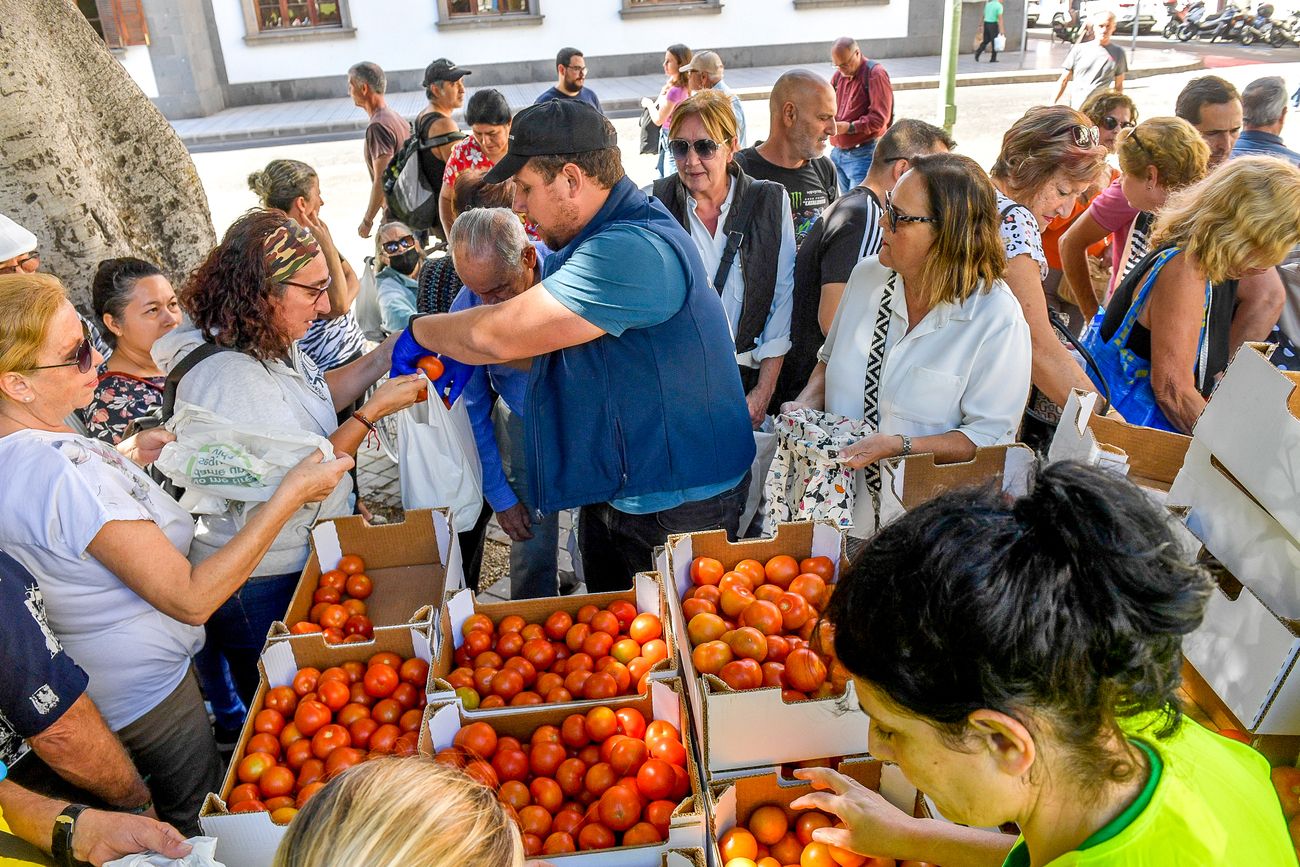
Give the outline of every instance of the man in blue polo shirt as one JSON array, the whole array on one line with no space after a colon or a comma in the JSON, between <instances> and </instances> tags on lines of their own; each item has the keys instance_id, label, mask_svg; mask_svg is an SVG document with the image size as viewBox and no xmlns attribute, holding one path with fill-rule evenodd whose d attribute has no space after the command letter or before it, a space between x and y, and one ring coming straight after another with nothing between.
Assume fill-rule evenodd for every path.
<instances>
[{"instance_id":1,"label":"man in blue polo shirt","mask_svg":"<svg viewBox=\"0 0 1300 867\"><path fill-rule=\"evenodd\" d=\"M1276 156L1300 167L1300 153L1286 146L1281 136L1287 113L1287 93L1284 80L1279 76L1269 76L1252 81L1241 93L1243 112L1243 129L1231 153L1232 158L1247 156Z\"/></svg>"},{"instance_id":2,"label":"man in blue polo shirt","mask_svg":"<svg viewBox=\"0 0 1300 867\"><path fill-rule=\"evenodd\" d=\"M598 592L629 587L633 573L652 568L652 550L671 533L723 528L734 538L755 447L725 314L690 237L659 203L644 196L624 173L613 125L586 104L570 100L534 105L515 116L507 155L487 174L488 184L516 178L515 210L529 214L552 253L545 261L541 282L503 303L413 321L393 350L393 372L410 371L418 358L432 350L453 359L436 387L452 396L462 387L470 366L531 359L524 424L533 507L544 514L581 505L579 537L588 589Z\"/></svg>"}]
</instances>

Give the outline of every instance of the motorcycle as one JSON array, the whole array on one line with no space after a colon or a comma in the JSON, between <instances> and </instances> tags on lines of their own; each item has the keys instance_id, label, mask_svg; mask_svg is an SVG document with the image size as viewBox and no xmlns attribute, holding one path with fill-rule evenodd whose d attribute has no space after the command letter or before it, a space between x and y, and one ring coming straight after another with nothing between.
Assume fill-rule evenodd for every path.
<instances>
[{"instance_id":1,"label":"motorcycle","mask_svg":"<svg viewBox=\"0 0 1300 867\"><path fill-rule=\"evenodd\" d=\"M1167 10L1168 20L1162 31L1163 38L1173 39L1176 35L1179 26L1187 20L1189 15L1195 13L1196 17L1192 20L1198 20L1204 14L1204 0L1196 0L1190 3L1183 3L1181 8L1177 0L1168 0L1165 4Z\"/></svg>"},{"instance_id":2,"label":"motorcycle","mask_svg":"<svg viewBox=\"0 0 1300 867\"><path fill-rule=\"evenodd\" d=\"M1241 28L1238 38L1242 45L1251 45L1258 41L1271 43L1275 36L1276 27L1272 19L1274 8L1271 4L1264 3L1260 5L1254 18L1247 21Z\"/></svg>"},{"instance_id":3,"label":"motorcycle","mask_svg":"<svg viewBox=\"0 0 1300 867\"><path fill-rule=\"evenodd\" d=\"M1054 39L1060 39L1064 42L1072 44L1077 42L1084 25L1081 19L1075 20L1063 13L1059 12L1052 17L1052 28Z\"/></svg>"},{"instance_id":4,"label":"motorcycle","mask_svg":"<svg viewBox=\"0 0 1300 867\"><path fill-rule=\"evenodd\" d=\"M1236 5L1228 4L1218 14L1195 21L1187 20L1178 28L1177 35L1178 41L1187 42L1194 38L1208 39L1212 42L1223 37L1240 15L1240 11Z\"/></svg>"}]
</instances>

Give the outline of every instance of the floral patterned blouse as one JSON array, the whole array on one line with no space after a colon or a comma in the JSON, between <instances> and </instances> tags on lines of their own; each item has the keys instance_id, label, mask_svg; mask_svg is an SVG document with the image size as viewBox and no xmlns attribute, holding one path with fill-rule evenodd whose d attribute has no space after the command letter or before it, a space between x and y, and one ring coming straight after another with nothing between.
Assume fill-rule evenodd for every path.
<instances>
[{"instance_id":1,"label":"floral patterned blouse","mask_svg":"<svg viewBox=\"0 0 1300 867\"><path fill-rule=\"evenodd\" d=\"M92 400L83 413L91 437L116 445L123 437L129 423L147 414L163 401L163 391L166 380L164 376L142 378L114 371L106 371L101 375Z\"/></svg>"}]
</instances>

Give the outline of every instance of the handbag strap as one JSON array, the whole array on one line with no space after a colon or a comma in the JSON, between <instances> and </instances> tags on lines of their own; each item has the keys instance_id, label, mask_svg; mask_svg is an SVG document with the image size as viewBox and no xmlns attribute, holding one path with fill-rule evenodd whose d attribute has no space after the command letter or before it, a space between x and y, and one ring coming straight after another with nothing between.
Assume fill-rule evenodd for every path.
<instances>
[{"instance_id":1,"label":"handbag strap","mask_svg":"<svg viewBox=\"0 0 1300 867\"><path fill-rule=\"evenodd\" d=\"M737 207L735 223L735 227L728 232L728 239L713 282L714 287L720 297L723 294L725 283L728 278L736 255L743 241L752 218L759 192L759 184L751 184Z\"/></svg>"},{"instance_id":2,"label":"handbag strap","mask_svg":"<svg viewBox=\"0 0 1300 867\"><path fill-rule=\"evenodd\" d=\"M1126 348L1130 334L1148 300L1160 270L1181 250L1177 247L1170 247L1153 254L1153 264L1144 274L1136 267L1124 280L1142 280L1132 299L1123 319L1113 335L1110 342L1115 348L1122 351ZM1209 324L1210 310L1213 300L1213 284L1207 278L1205 292L1205 303L1198 343L1197 383L1199 390L1203 391L1208 362L1209 344ZM1116 292L1122 291L1118 286Z\"/></svg>"},{"instance_id":3,"label":"handbag strap","mask_svg":"<svg viewBox=\"0 0 1300 867\"><path fill-rule=\"evenodd\" d=\"M878 431L880 422L879 397L883 366L897 272L891 269L878 309L867 360L864 387L864 420L872 431ZM877 524L879 520L879 508L881 484L881 473L878 463L871 463L864 468L865 479L876 510Z\"/></svg>"}]
</instances>

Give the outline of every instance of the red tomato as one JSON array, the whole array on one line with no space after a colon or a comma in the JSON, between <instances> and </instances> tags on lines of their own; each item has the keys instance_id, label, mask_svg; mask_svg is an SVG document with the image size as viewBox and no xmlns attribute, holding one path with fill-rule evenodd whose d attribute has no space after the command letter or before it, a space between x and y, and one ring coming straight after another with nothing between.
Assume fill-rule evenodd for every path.
<instances>
[{"instance_id":1,"label":"red tomato","mask_svg":"<svg viewBox=\"0 0 1300 867\"><path fill-rule=\"evenodd\" d=\"M490 760L497 749L498 738L496 732L487 722L476 722L465 726L459 730L454 739L454 744L485 760Z\"/></svg>"},{"instance_id":2,"label":"red tomato","mask_svg":"<svg viewBox=\"0 0 1300 867\"><path fill-rule=\"evenodd\" d=\"M648 804L643 812L644 818L658 830L663 837L667 836L671 823L671 816L678 805L668 800L655 800Z\"/></svg>"},{"instance_id":3,"label":"red tomato","mask_svg":"<svg viewBox=\"0 0 1300 867\"><path fill-rule=\"evenodd\" d=\"M492 765L498 776L503 781L507 780L522 781L528 778L530 771L529 757L520 750L498 750L492 758Z\"/></svg>"},{"instance_id":4,"label":"red tomato","mask_svg":"<svg viewBox=\"0 0 1300 867\"><path fill-rule=\"evenodd\" d=\"M556 854L567 853L576 851L576 847L572 836L567 833L557 831L552 833L546 838L542 848L542 854Z\"/></svg>"},{"instance_id":5,"label":"red tomato","mask_svg":"<svg viewBox=\"0 0 1300 867\"><path fill-rule=\"evenodd\" d=\"M681 768L685 768L687 763L687 755L685 747L680 741L665 739L659 742L651 749L651 753L654 757Z\"/></svg>"},{"instance_id":6,"label":"red tomato","mask_svg":"<svg viewBox=\"0 0 1300 867\"><path fill-rule=\"evenodd\" d=\"M556 781L565 795L571 798L577 796L583 791L587 769L584 762L576 758L570 758L561 763L555 774Z\"/></svg>"},{"instance_id":7,"label":"red tomato","mask_svg":"<svg viewBox=\"0 0 1300 867\"><path fill-rule=\"evenodd\" d=\"M497 627L498 633L518 633L527 625L525 620L518 615L507 615L498 623Z\"/></svg>"},{"instance_id":8,"label":"red tomato","mask_svg":"<svg viewBox=\"0 0 1300 867\"><path fill-rule=\"evenodd\" d=\"M277 736L280 734L285 724L285 718L279 711L268 709L263 709L254 716L254 732L263 732Z\"/></svg>"},{"instance_id":9,"label":"red tomato","mask_svg":"<svg viewBox=\"0 0 1300 867\"><path fill-rule=\"evenodd\" d=\"M401 665L399 671L399 676L402 681L410 684L420 689L424 688L428 678L429 664L420 658L412 658L404 661Z\"/></svg>"},{"instance_id":10,"label":"red tomato","mask_svg":"<svg viewBox=\"0 0 1300 867\"><path fill-rule=\"evenodd\" d=\"M587 604L582 606L574 617L574 622L578 623L589 624L592 618L599 609L595 605Z\"/></svg>"},{"instance_id":11,"label":"red tomato","mask_svg":"<svg viewBox=\"0 0 1300 867\"><path fill-rule=\"evenodd\" d=\"M291 716L296 708L298 700L298 695L292 687L283 686L272 688L267 692L263 708L275 710L287 717Z\"/></svg>"},{"instance_id":12,"label":"red tomato","mask_svg":"<svg viewBox=\"0 0 1300 867\"><path fill-rule=\"evenodd\" d=\"M371 752L383 754L391 753L398 738L402 733L398 726L391 724L382 724L370 734L369 748Z\"/></svg>"},{"instance_id":13,"label":"red tomato","mask_svg":"<svg viewBox=\"0 0 1300 867\"><path fill-rule=\"evenodd\" d=\"M299 771L308 761L312 760L311 743L309 739L303 738L291 744L285 750L285 762L292 770Z\"/></svg>"},{"instance_id":14,"label":"red tomato","mask_svg":"<svg viewBox=\"0 0 1300 867\"><path fill-rule=\"evenodd\" d=\"M705 557L696 557L691 564L691 574L692 582L696 585L716 585L725 571L721 562L713 558Z\"/></svg>"},{"instance_id":15,"label":"red tomato","mask_svg":"<svg viewBox=\"0 0 1300 867\"><path fill-rule=\"evenodd\" d=\"M819 576L827 583L831 582L834 576L834 564L829 557L819 556L803 559L799 564L799 573L804 574L814 574Z\"/></svg>"},{"instance_id":16,"label":"red tomato","mask_svg":"<svg viewBox=\"0 0 1300 867\"><path fill-rule=\"evenodd\" d=\"M805 692L810 692L818 688L825 682L827 674L826 666L815 652L807 648L799 648L789 653L785 661L785 679L789 688Z\"/></svg>"},{"instance_id":17,"label":"red tomato","mask_svg":"<svg viewBox=\"0 0 1300 867\"><path fill-rule=\"evenodd\" d=\"M348 598L343 600L340 604L349 611L350 615L363 615L367 614L367 604L359 599Z\"/></svg>"},{"instance_id":18,"label":"red tomato","mask_svg":"<svg viewBox=\"0 0 1300 867\"><path fill-rule=\"evenodd\" d=\"M783 615L780 609L773 602L758 600L743 609L739 618L741 625L755 628L764 635L779 634L783 628Z\"/></svg>"},{"instance_id":19,"label":"red tomato","mask_svg":"<svg viewBox=\"0 0 1300 867\"><path fill-rule=\"evenodd\" d=\"M641 645L652 639L660 638L663 632L661 623L658 617L651 613L643 613L636 616L628 628L628 636Z\"/></svg>"},{"instance_id":20,"label":"red tomato","mask_svg":"<svg viewBox=\"0 0 1300 867\"><path fill-rule=\"evenodd\" d=\"M667 834L661 833L655 825L649 822L644 821L638 823L624 833L621 843L622 846L629 846L657 844L663 841Z\"/></svg>"},{"instance_id":21,"label":"red tomato","mask_svg":"<svg viewBox=\"0 0 1300 867\"><path fill-rule=\"evenodd\" d=\"M341 603L342 595L339 590L333 587L325 586L321 586L312 594L312 602L318 604L323 603L327 605Z\"/></svg>"},{"instance_id":22,"label":"red tomato","mask_svg":"<svg viewBox=\"0 0 1300 867\"><path fill-rule=\"evenodd\" d=\"M256 784L248 783L238 785L233 788L227 801L228 805L233 805L240 802L250 800L255 800L259 798L260 793Z\"/></svg>"},{"instance_id":23,"label":"red tomato","mask_svg":"<svg viewBox=\"0 0 1300 867\"><path fill-rule=\"evenodd\" d=\"M621 629L617 616L608 610L600 610L592 618L589 625L593 632L604 632L611 636L619 634Z\"/></svg>"},{"instance_id":24,"label":"red tomato","mask_svg":"<svg viewBox=\"0 0 1300 867\"><path fill-rule=\"evenodd\" d=\"M367 717L361 719L357 719L348 726L352 746L364 750L369 749L371 737L379 727L379 723Z\"/></svg>"},{"instance_id":25,"label":"red tomato","mask_svg":"<svg viewBox=\"0 0 1300 867\"><path fill-rule=\"evenodd\" d=\"M585 851L612 848L615 844L615 835L609 828L597 822L584 825L580 830L577 843L580 850Z\"/></svg>"},{"instance_id":26,"label":"red tomato","mask_svg":"<svg viewBox=\"0 0 1300 867\"><path fill-rule=\"evenodd\" d=\"M370 619L364 615L360 614L353 614L345 622L342 628L345 636L360 636L366 640L373 638L374 628Z\"/></svg>"},{"instance_id":27,"label":"red tomato","mask_svg":"<svg viewBox=\"0 0 1300 867\"><path fill-rule=\"evenodd\" d=\"M639 821L642 808L641 800L638 793L622 785L615 785L608 789L601 795L599 803L599 814L601 822L616 832L626 831Z\"/></svg>"},{"instance_id":28,"label":"red tomato","mask_svg":"<svg viewBox=\"0 0 1300 867\"><path fill-rule=\"evenodd\" d=\"M794 558L787 555L777 555L767 561L764 567L764 573L767 581L786 589L799 573L799 564Z\"/></svg>"},{"instance_id":29,"label":"red tomato","mask_svg":"<svg viewBox=\"0 0 1300 867\"><path fill-rule=\"evenodd\" d=\"M353 554L346 554L340 558L337 566L337 570L342 572L346 575L352 575L364 572L365 568L365 564L361 557Z\"/></svg>"},{"instance_id":30,"label":"red tomato","mask_svg":"<svg viewBox=\"0 0 1300 867\"><path fill-rule=\"evenodd\" d=\"M504 668L497 672L493 677L490 683L490 687L493 694L500 696L503 700L508 701L520 693L525 686L523 676L517 671L510 668Z\"/></svg>"},{"instance_id":31,"label":"red tomato","mask_svg":"<svg viewBox=\"0 0 1300 867\"><path fill-rule=\"evenodd\" d=\"M636 772L637 790L650 801L669 799L673 793L676 782L676 775L671 764L657 758L650 758L644 762Z\"/></svg>"},{"instance_id":32,"label":"red tomato","mask_svg":"<svg viewBox=\"0 0 1300 867\"><path fill-rule=\"evenodd\" d=\"M312 738L312 752L315 757L322 760L326 759L329 754L337 748L350 746L351 742L350 732L344 727L336 724L328 724L319 729Z\"/></svg>"},{"instance_id":33,"label":"red tomato","mask_svg":"<svg viewBox=\"0 0 1300 867\"><path fill-rule=\"evenodd\" d=\"M704 613L716 614L717 609L715 604L705 599L697 598L691 598L683 601L682 606L683 614L688 624L697 614Z\"/></svg>"},{"instance_id":34,"label":"red tomato","mask_svg":"<svg viewBox=\"0 0 1300 867\"><path fill-rule=\"evenodd\" d=\"M376 698L384 698L392 694L400 681L399 675L393 666L381 663L372 665L367 669L363 680L365 691L370 695Z\"/></svg>"},{"instance_id":35,"label":"red tomato","mask_svg":"<svg viewBox=\"0 0 1300 867\"><path fill-rule=\"evenodd\" d=\"M758 662L766 660L768 650L766 635L754 626L743 626L730 632L724 640L736 657ZM771 604L755 602L751 607Z\"/></svg>"},{"instance_id":36,"label":"red tomato","mask_svg":"<svg viewBox=\"0 0 1300 867\"><path fill-rule=\"evenodd\" d=\"M464 772L470 777L483 785L495 790L499 785L499 780L494 769L489 762L479 760L473 760L465 767ZM402 755L400 745L395 747L395 754Z\"/></svg>"},{"instance_id":37,"label":"red tomato","mask_svg":"<svg viewBox=\"0 0 1300 867\"><path fill-rule=\"evenodd\" d=\"M789 586L789 591L804 596L813 607L819 610L824 606L828 594L826 582L820 576L809 573L798 575Z\"/></svg>"},{"instance_id":38,"label":"red tomato","mask_svg":"<svg viewBox=\"0 0 1300 867\"><path fill-rule=\"evenodd\" d=\"M295 774L289 768L282 766L273 766L266 769L260 776L257 782L259 790L265 798L283 797L293 791L296 780Z\"/></svg>"},{"instance_id":39,"label":"red tomato","mask_svg":"<svg viewBox=\"0 0 1300 867\"><path fill-rule=\"evenodd\" d=\"M520 651L523 659L527 660L539 671L547 669L556 661L556 650L549 640L541 638L525 641Z\"/></svg>"},{"instance_id":40,"label":"red tomato","mask_svg":"<svg viewBox=\"0 0 1300 867\"><path fill-rule=\"evenodd\" d=\"M319 701L305 699L299 703L294 716L294 723L304 737L311 737L330 721L332 714L328 706Z\"/></svg>"},{"instance_id":41,"label":"red tomato","mask_svg":"<svg viewBox=\"0 0 1300 867\"><path fill-rule=\"evenodd\" d=\"M616 600L608 605L608 610L615 615L618 621L620 630L625 631L629 630L631 624L638 615L636 607L634 604L626 600Z\"/></svg>"},{"instance_id":42,"label":"red tomato","mask_svg":"<svg viewBox=\"0 0 1300 867\"><path fill-rule=\"evenodd\" d=\"M563 790L553 778L539 776L532 781L529 786L531 795L534 803L544 808L553 815L560 807L563 802L564 796Z\"/></svg>"},{"instance_id":43,"label":"red tomato","mask_svg":"<svg viewBox=\"0 0 1300 867\"><path fill-rule=\"evenodd\" d=\"M345 624L350 616L349 611L340 604L328 604L320 613L317 621L325 630L334 629L341 629Z\"/></svg>"},{"instance_id":44,"label":"red tomato","mask_svg":"<svg viewBox=\"0 0 1300 867\"><path fill-rule=\"evenodd\" d=\"M812 810L800 814L797 818L795 824L795 834L799 842L805 847L812 843L812 834L814 830L825 827L831 827L833 823L830 817L820 811Z\"/></svg>"},{"instance_id":45,"label":"red tomato","mask_svg":"<svg viewBox=\"0 0 1300 867\"><path fill-rule=\"evenodd\" d=\"M246 753L261 752L267 753L278 759L281 755L282 747L276 735L260 732L250 737L245 748Z\"/></svg>"},{"instance_id":46,"label":"red tomato","mask_svg":"<svg viewBox=\"0 0 1300 867\"><path fill-rule=\"evenodd\" d=\"M583 812L574 803L560 809L554 816L553 830L568 833L575 833L585 820Z\"/></svg>"},{"instance_id":47,"label":"red tomato","mask_svg":"<svg viewBox=\"0 0 1300 867\"><path fill-rule=\"evenodd\" d=\"M718 675L730 688L738 691L759 688L763 683L763 675L760 664L752 659L745 658L732 661L723 666Z\"/></svg>"},{"instance_id":48,"label":"red tomato","mask_svg":"<svg viewBox=\"0 0 1300 867\"><path fill-rule=\"evenodd\" d=\"M332 711L340 711L350 702L350 689L348 685L335 679L321 683L318 692L319 701L324 704Z\"/></svg>"},{"instance_id":49,"label":"red tomato","mask_svg":"<svg viewBox=\"0 0 1300 867\"><path fill-rule=\"evenodd\" d=\"M240 761L237 767L237 776L241 783L257 783L265 771L276 765L276 759L268 753L255 752L247 755Z\"/></svg>"},{"instance_id":50,"label":"red tomato","mask_svg":"<svg viewBox=\"0 0 1300 867\"><path fill-rule=\"evenodd\" d=\"M585 729L590 740L600 743L617 733L619 726L619 721L615 712L610 708L602 706L588 711L585 718Z\"/></svg>"},{"instance_id":51,"label":"red tomato","mask_svg":"<svg viewBox=\"0 0 1300 867\"><path fill-rule=\"evenodd\" d=\"M731 649L725 642L714 640L696 646L691 655L693 665L699 674L718 674L724 665L732 661L733 653Z\"/></svg>"},{"instance_id":52,"label":"red tomato","mask_svg":"<svg viewBox=\"0 0 1300 867\"><path fill-rule=\"evenodd\" d=\"M495 644L495 650L503 659L507 659L516 656L520 653L522 647L525 642L519 631L502 633Z\"/></svg>"},{"instance_id":53,"label":"red tomato","mask_svg":"<svg viewBox=\"0 0 1300 867\"><path fill-rule=\"evenodd\" d=\"M555 743L541 743L533 745L528 755L529 763L533 774L538 777L549 777L554 775L559 767L567 759L567 752L561 744Z\"/></svg>"},{"instance_id":54,"label":"red tomato","mask_svg":"<svg viewBox=\"0 0 1300 867\"><path fill-rule=\"evenodd\" d=\"M305 737L299 730L295 723L289 722L280 733L279 738L282 747L287 750L293 743L305 739Z\"/></svg>"},{"instance_id":55,"label":"red tomato","mask_svg":"<svg viewBox=\"0 0 1300 867\"><path fill-rule=\"evenodd\" d=\"M646 762L649 757L648 748L644 741L630 737L626 737L611 749L610 764L620 777L635 775Z\"/></svg>"},{"instance_id":56,"label":"red tomato","mask_svg":"<svg viewBox=\"0 0 1300 867\"><path fill-rule=\"evenodd\" d=\"M763 583L766 577L765 567L755 559L745 559L740 561L734 566L732 571L739 572L748 575L753 586Z\"/></svg>"},{"instance_id":57,"label":"red tomato","mask_svg":"<svg viewBox=\"0 0 1300 867\"><path fill-rule=\"evenodd\" d=\"M620 776L608 762L603 761L593 764L588 768L584 777L584 789L593 796L599 796L618 782Z\"/></svg>"},{"instance_id":58,"label":"red tomato","mask_svg":"<svg viewBox=\"0 0 1300 867\"><path fill-rule=\"evenodd\" d=\"M618 684L614 676L606 672L597 672L589 676L583 685L583 697L590 700L605 700L613 698L619 694Z\"/></svg>"},{"instance_id":59,"label":"red tomato","mask_svg":"<svg viewBox=\"0 0 1300 867\"><path fill-rule=\"evenodd\" d=\"M680 734L673 724L664 720L654 720L644 727L644 739L652 752L659 742L666 740L680 742ZM630 736L635 736L629 731Z\"/></svg>"},{"instance_id":60,"label":"red tomato","mask_svg":"<svg viewBox=\"0 0 1300 867\"><path fill-rule=\"evenodd\" d=\"M550 834L552 824L552 815L545 807L535 804L528 804L519 809L519 822L521 830L524 834L531 834L538 837L544 837Z\"/></svg>"},{"instance_id":61,"label":"red tomato","mask_svg":"<svg viewBox=\"0 0 1300 867\"><path fill-rule=\"evenodd\" d=\"M245 800L231 807L229 811L233 813L254 812L265 812L267 809L264 803L259 800Z\"/></svg>"},{"instance_id":62,"label":"red tomato","mask_svg":"<svg viewBox=\"0 0 1300 867\"><path fill-rule=\"evenodd\" d=\"M363 600L369 597L373 591L373 580L363 573L357 573L349 576L346 582L345 588L347 595L355 599Z\"/></svg>"}]
</instances>

